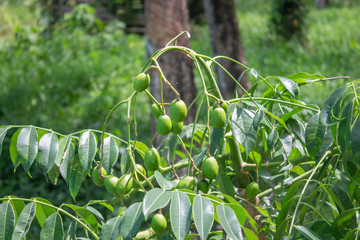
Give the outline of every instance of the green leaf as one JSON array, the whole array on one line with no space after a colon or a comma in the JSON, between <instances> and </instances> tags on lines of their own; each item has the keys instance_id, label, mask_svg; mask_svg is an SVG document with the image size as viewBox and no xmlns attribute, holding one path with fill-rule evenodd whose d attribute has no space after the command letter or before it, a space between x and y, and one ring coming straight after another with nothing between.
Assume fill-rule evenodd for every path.
<instances>
[{"instance_id":1,"label":"green leaf","mask_svg":"<svg viewBox=\"0 0 360 240\"><path fill-rule=\"evenodd\" d=\"M96 146L97 148L96 137L90 130L83 133L80 138L79 145L78 154L79 152L79 158L81 165L87 174L91 166L92 162L95 157L96 153Z\"/></svg>"},{"instance_id":2,"label":"green leaf","mask_svg":"<svg viewBox=\"0 0 360 240\"><path fill-rule=\"evenodd\" d=\"M312 159L316 159L315 158L319 152L322 146L326 130L326 126L321 123L320 118L320 114L316 114L311 118L307 124L305 132L305 137L306 145L308 152Z\"/></svg>"},{"instance_id":3,"label":"green leaf","mask_svg":"<svg viewBox=\"0 0 360 240\"><path fill-rule=\"evenodd\" d=\"M47 175L48 175L49 180L55 185L57 184L59 175L60 175L59 167L55 164L54 164L52 168L50 170Z\"/></svg>"},{"instance_id":4,"label":"green leaf","mask_svg":"<svg viewBox=\"0 0 360 240\"><path fill-rule=\"evenodd\" d=\"M9 196L7 197L11 200L8 200L11 204L13 208L15 216L15 222L16 222L24 207L25 207L25 203L21 200L14 200L11 198L17 198L14 196Z\"/></svg>"},{"instance_id":5,"label":"green leaf","mask_svg":"<svg viewBox=\"0 0 360 240\"><path fill-rule=\"evenodd\" d=\"M353 227L357 226L351 222L356 223L356 215L355 215L358 210L359 209L350 209L341 213L334 221L332 225L332 233L336 240L337 239L344 239L344 237L346 234L351 228L350 224L355 226Z\"/></svg>"},{"instance_id":6,"label":"green leaf","mask_svg":"<svg viewBox=\"0 0 360 240\"><path fill-rule=\"evenodd\" d=\"M289 92L294 98L297 98L299 92L299 88L297 84L297 83L292 80L288 78L275 76L273 77L281 81L283 85Z\"/></svg>"},{"instance_id":7,"label":"green leaf","mask_svg":"<svg viewBox=\"0 0 360 240\"><path fill-rule=\"evenodd\" d=\"M278 231L279 229L286 220L289 210L294 200L298 199L299 197L299 195L297 195L282 203L281 205L281 209L277 218L276 225L276 230Z\"/></svg>"},{"instance_id":8,"label":"green leaf","mask_svg":"<svg viewBox=\"0 0 360 240\"><path fill-rule=\"evenodd\" d=\"M61 217L59 213L57 212L54 213L48 217L40 233L40 240L60 240L64 239L64 235L63 222Z\"/></svg>"},{"instance_id":9,"label":"green leaf","mask_svg":"<svg viewBox=\"0 0 360 240\"><path fill-rule=\"evenodd\" d=\"M149 147L145 144L139 141L136 141L135 145L135 149L142 157L143 159L145 154L145 153L148 148ZM134 144L134 141L131 141L131 144Z\"/></svg>"},{"instance_id":10,"label":"green leaf","mask_svg":"<svg viewBox=\"0 0 360 240\"><path fill-rule=\"evenodd\" d=\"M15 228L12 236L12 240L16 240L23 239L26 235L34 218L36 209L36 204L37 203L33 202L26 205L21 213L15 226Z\"/></svg>"},{"instance_id":11,"label":"green leaf","mask_svg":"<svg viewBox=\"0 0 360 240\"><path fill-rule=\"evenodd\" d=\"M103 167L106 171L106 172L110 174L111 172L112 167L114 166L117 161L119 153L119 151L116 140L112 137L110 136L104 139L104 147L103 151L104 151L103 163ZM101 149L103 148L101 146L100 149L100 159L102 155Z\"/></svg>"},{"instance_id":12,"label":"green leaf","mask_svg":"<svg viewBox=\"0 0 360 240\"><path fill-rule=\"evenodd\" d=\"M54 164L55 162L56 157L59 150L58 137L53 133L46 133L46 134L42 136L39 142L38 165L39 164L42 169L44 169L44 173L47 174L50 170Z\"/></svg>"},{"instance_id":13,"label":"green leaf","mask_svg":"<svg viewBox=\"0 0 360 240\"><path fill-rule=\"evenodd\" d=\"M306 72L300 72L298 73L297 73L287 77L287 78L292 80L296 82L299 86L303 85L307 83L314 82L309 80L313 79L321 79L325 78L325 77L319 74L310 74Z\"/></svg>"},{"instance_id":14,"label":"green leaf","mask_svg":"<svg viewBox=\"0 0 360 240\"><path fill-rule=\"evenodd\" d=\"M226 167L224 164L223 160L222 162L219 162L219 172L216 177L216 180L219 184L221 192L233 197L234 197L235 193L234 187L230 178L227 174Z\"/></svg>"},{"instance_id":15,"label":"green leaf","mask_svg":"<svg viewBox=\"0 0 360 240\"><path fill-rule=\"evenodd\" d=\"M134 237L138 231L144 219L142 203L138 202L133 204L126 210L121 226L121 235L122 235L124 239L130 239Z\"/></svg>"},{"instance_id":16,"label":"green leaf","mask_svg":"<svg viewBox=\"0 0 360 240\"><path fill-rule=\"evenodd\" d=\"M122 175L126 173L129 168L130 164L130 159L129 154L127 150L126 150L124 151L123 152L121 156L120 165L121 175L122 173Z\"/></svg>"},{"instance_id":17,"label":"green leaf","mask_svg":"<svg viewBox=\"0 0 360 240\"><path fill-rule=\"evenodd\" d=\"M65 153L63 155L62 162L59 169L62 176L66 183L69 185L70 171L71 173L72 165L74 160L75 150L74 144L71 142L70 142Z\"/></svg>"},{"instance_id":18,"label":"green leaf","mask_svg":"<svg viewBox=\"0 0 360 240\"><path fill-rule=\"evenodd\" d=\"M243 238L242 233L241 226L237 219L236 215L232 208L229 208L231 207L225 205L219 204L216 208L216 212L219 219L221 225L230 238L240 240L244 239Z\"/></svg>"},{"instance_id":19,"label":"green leaf","mask_svg":"<svg viewBox=\"0 0 360 240\"><path fill-rule=\"evenodd\" d=\"M3 127L1 128L0 129L0 155L1 157L2 147L3 140L7 132L11 127Z\"/></svg>"},{"instance_id":20,"label":"green leaf","mask_svg":"<svg viewBox=\"0 0 360 240\"><path fill-rule=\"evenodd\" d=\"M15 214L12 206L10 202L9 201L3 202L5 203L0 204L0 240L9 240L11 239L15 224Z\"/></svg>"},{"instance_id":21,"label":"green leaf","mask_svg":"<svg viewBox=\"0 0 360 240\"><path fill-rule=\"evenodd\" d=\"M351 135L351 129L353 114L353 102L351 101L345 108L342 113L342 118L346 118L339 123L337 133L337 137L338 143L342 152L345 153L350 143Z\"/></svg>"},{"instance_id":22,"label":"green leaf","mask_svg":"<svg viewBox=\"0 0 360 240\"><path fill-rule=\"evenodd\" d=\"M223 145L224 141L225 131L225 127L224 127L220 129L215 129L213 128L211 133L210 154L213 155L214 155L216 151L220 151Z\"/></svg>"},{"instance_id":23,"label":"green leaf","mask_svg":"<svg viewBox=\"0 0 360 240\"><path fill-rule=\"evenodd\" d=\"M258 240L258 238L256 234L252 231L249 229L242 226L241 227L247 240Z\"/></svg>"},{"instance_id":24,"label":"green leaf","mask_svg":"<svg viewBox=\"0 0 360 240\"><path fill-rule=\"evenodd\" d=\"M31 166L34 161L38 151L38 138L37 133L35 128L31 127L32 128L23 128L20 132L17 139L17 153L19 161L21 162L24 169L29 175L30 177L30 173L29 170Z\"/></svg>"},{"instance_id":25,"label":"green leaf","mask_svg":"<svg viewBox=\"0 0 360 240\"><path fill-rule=\"evenodd\" d=\"M199 195L198 195L194 198L193 203L193 209L192 207L194 221L196 228L200 236L200 239L203 240L207 239L207 237L210 231L213 224L214 218L214 207L210 200Z\"/></svg>"},{"instance_id":26,"label":"green leaf","mask_svg":"<svg viewBox=\"0 0 360 240\"><path fill-rule=\"evenodd\" d=\"M45 205L40 203L36 203L36 211L35 215L41 227L45 224L47 218L51 215L56 212L54 208ZM47 204L52 205L47 199L39 198L35 198L36 201L39 201Z\"/></svg>"},{"instance_id":27,"label":"green leaf","mask_svg":"<svg viewBox=\"0 0 360 240\"><path fill-rule=\"evenodd\" d=\"M267 138L267 145L269 150L272 150L275 146L279 139L279 135L278 131L274 128L270 133Z\"/></svg>"},{"instance_id":28,"label":"green leaf","mask_svg":"<svg viewBox=\"0 0 360 240\"><path fill-rule=\"evenodd\" d=\"M233 113L231 121L231 130L233 135L237 142L241 144L245 148L247 157L249 153L250 153L254 146L256 142L257 136L257 124L258 120L256 120L260 117L255 118L255 114L251 111L246 109L243 109L238 106L237 106ZM263 113L264 112L260 111L258 113L262 112Z\"/></svg>"},{"instance_id":29,"label":"green leaf","mask_svg":"<svg viewBox=\"0 0 360 240\"><path fill-rule=\"evenodd\" d=\"M298 225L294 225L295 229L300 232L302 236L303 236L310 240L321 240L321 238L319 236L309 229L307 227Z\"/></svg>"},{"instance_id":30,"label":"green leaf","mask_svg":"<svg viewBox=\"0 0 360 240\"><path fill-rule=\"evenodd\" d=\"M360 162L360 118L358 118L353 127L351 134L351 146L353 153L354 158L357 159L358 162Z\"/></svg>"},{"instance_id":31,"label":"green leaf","mask_svg":"<svg viewBox=\"0 0 360 240\"><path fill-rule=\"evenodd\" d=\"M333 109L334 107L337 103L340 100L347 89L347 86L344 86L334 91L326 101L322 110L321 109L320 117L320 121L325 125L331 125L335 124L338 120L336 118L333 114Z\"/></svg>"},{"instance_id":32,"label":"green leaf","mask_svg":"<svg viewBox=\"0 0 360 240\"><path fill-rule=\"evenodd\" d=\"M107 221L106 224L103 225L101 235L100 240L116 240L119 234L120 230L120 226L122 222L122 217L118 216L113 218L112 218Z\"/></svg>"},{"instance_id":33,"label":"green leaf","mask_svg":"<svg viewBox=\"0 0 360 240\"><path fill-rule=\"evenodd\" d=\"M143 212L145 219L154 211L161 208L165 207L169 202L172 194L172 192L166 191L163 190L158 188L154 188L145 194L143 201Z\"/></svg>"},{"instance_id":34,"label":"green leaf","mask_svg":"<svg viewBox=\"0 0 360 240\"><path fill-rule=\"evenodd\" d=\"M71 204L64 204L64 206L66 206L70 208L75 211L78 216L82 218L89 227L96 233L97 233L98 227L98 223L95 216L94 217L93 213L84 207L78 206Z\"/></svg>"},{"instance_id":35,"label":"green leaf","mask_svg":"<svg viewBox=\"0 0 360 240\"><path fill-rule=\"evenodd\" d=\"M171 198L170 211L170 218L171 228L173 232L176 239L181 240L185 239L189 230L190 226L191 214L191 205L190 201L188 197L185 193L176 191L174 191Z\"/></svg>"},{"instance_id":36,"label":"green leaf","mask_svg":"<svg viewBox=\"0 0 360 240\"><path fill-rule=\"evenodd\" d=\"M56 157L55 164L59 166L60 166L67 155L69 150L68 148L71 142L71 136L67 136L63 138L59 141L59 150Z\"/></svg>"},{"instance_id":37,"label":"green leaf","mask_svg":"<svg viewBox=\"0 0 360 240\"><path fill-rule=\"evenodd\" d=\"M19 166L20 162L17 155L17 139L19 134L21 130L22 129L18 129L13 135L11 139L9 150L10 154L10 157L12 161L14 168L14 173L16 169Z\"/></svg>"},{"instance_id":38,"label":"green leaf","mask_svg":"<svg viewBox=\"0 0 360 240\"><path fill-rule=\"evenodd\" d=\"M164 191L174 189L172 188L176 187L176 183L172 181L170 181L164 178L162 174L157 170L154 173L154 175L159 185Z\"/></svg>"},{"instance_id":39,"label":"green leaf","mask_svg":"<svg viewBox=\"0 0 360 240\"><path fill-rule=\"evenodd\" d=\"M84 169L83 169L77 156L75 156L70 166L69 179L69 187L70 193L74 200L77 194L86 175L86 173Z\"/></svg>"}]
</instances>

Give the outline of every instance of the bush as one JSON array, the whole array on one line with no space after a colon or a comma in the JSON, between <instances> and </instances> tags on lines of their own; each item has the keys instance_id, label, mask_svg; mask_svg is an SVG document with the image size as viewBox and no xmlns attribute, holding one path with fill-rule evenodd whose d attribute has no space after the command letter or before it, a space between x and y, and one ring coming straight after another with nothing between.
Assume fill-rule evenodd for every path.
<instances>
[{"instance_id":1,"label":"bush","mask_svg":"<svg viewBox=\"0 0 360 240\"><path fill-rule=\"evenodd\" d=\"M223 99L211 69L218 64L215 59L197 53L191 49L170 44L155 53L140 72L161 71L161 67L153 61L168 51L177 50L185 52L195 61L202 84L202 89L196 101L197 117L193 123L184 127L180 134L169 134L157 148L161 166L144 174L140 169L145 154L157 136L156 132L150 145L146 145L134 136L141 135L132 109L140 105L137 96L144 93L162 110L168 103L156 101L147 89L141 93L135 91L115 105L104 122L103 131L88 129L65 135L51 130L33 126L5 126L0 129L0 144L10 129L18 129L12 135L9 149L14 169L21 165L29 176L36 158L36 167L42 170L45 177L54 182L61 176L68 185L71 197L75 200L83 182L94 167L104 167L108 175L104 183L112 194L112 198L91 196L86 204L62 204L58 207L43 199L3 196L0 208L0 220L7 223L0 226L0 230L8 237L16 238L26 233L35 216L41 228L40 237L59 239L70 236L84 236L95 239L116 239L119 234L125 239L147 239L154 237L161 239L185 239L198 236L202 239L220 239L226 236L235 239L257 239L264 236L268 239L297 238L320 239L324 238L347 239L357 239L359 220L357 216L359 175L360 124L358 95L359 81L353 81L338 89L327 99L322 109L315 105L298 101L301 86L332 79L316 74L300 73L287 77L261 77L255 69L244 66L258 82L241 98ZM108 120L123 104L127 110L123 112L123 118L130 119L126 123L127 134L119 135L106 132ZM225 105L227 104L225 125L218 129L211 126L210 113L214 107ZM164 232L151 229L151 219L156 212L161 212L168 224L163 224ZM216 176L208 182L201 163L212 156L216 162L211 163ZM122 191L116 192L108 187L110 177L116 180ZM205 179L209 186L206 193L194 187ZM256 89L263 83L269 88L259 97ZM135 186L128 192L123 190L129 185ZM186 175L180 176L180 169L186 169Z\"/></svg>"}]
</instances>

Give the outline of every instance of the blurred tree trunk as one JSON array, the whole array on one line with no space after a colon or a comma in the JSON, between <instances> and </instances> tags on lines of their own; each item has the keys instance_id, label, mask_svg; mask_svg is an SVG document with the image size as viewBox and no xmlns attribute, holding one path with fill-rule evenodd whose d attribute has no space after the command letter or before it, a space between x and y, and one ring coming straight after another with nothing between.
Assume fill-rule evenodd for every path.
<instances>
[{"instance_id":1,"label":"blurred tree trunk","mask_svg":"<svg viewBox=\"0 0 360 240\"><path fill-rule=\"evenodd\" d=\"M203 0L205 14L207 22L209 26L209 31L213 52L215 56L222 55L230 57L246 65L246 61L242 44L240 32L235 10L234 0ZM226 98L231 98L236 87L236 83L221 69L217 67L217 73L220 90ZM239 78L245 69L241 66L229 60L218 60L237 80ZM249 90L251 86L246 75L243 75L239 83L247 90ZM244 94L240 89L239 94L240 95Z\"/></svg>"},{"instance_id":2,"label":"blurred tree trunk","mask_svg":"<svg viewBox=\"0 0 360 240\"><path fill-rule=\"evenodd\" d=\"M315 0L315 4L318 9L322 9L325 8L329 1L330 0Z\"/></svg>"},{"instance_id":3,"label":"blurred tree trunk","mask_svg":"<svg viewBox=\"0 0 360 240\"><path fill-rule=\"evenodd\" d=\"M145 3L146 25L146 35L147 39L146 46L146 50L148 58L158 49L165 46L165 44L177 35L181 31L190 31L189 14L186 0L147 0ZM196 95L196 91L193 76L193 65L192 61L185 53L178 51L172 51L166 53L159 58L158 61L167 79L176 89L181 95L181 99L189 106L195 97ZM155 98L160 102L160 90L159 77L157 71L153 70L151 72L151 81L150 85L151 91ZM164 85L164 102L171 102L175 97L175 96L168 86ZM190 40L185 34L177 40L178 45L190 47ZM196 107L192 107L191 111L189 111L186 121L191 122L194 120Z\"/></svg>"}]
</instances>

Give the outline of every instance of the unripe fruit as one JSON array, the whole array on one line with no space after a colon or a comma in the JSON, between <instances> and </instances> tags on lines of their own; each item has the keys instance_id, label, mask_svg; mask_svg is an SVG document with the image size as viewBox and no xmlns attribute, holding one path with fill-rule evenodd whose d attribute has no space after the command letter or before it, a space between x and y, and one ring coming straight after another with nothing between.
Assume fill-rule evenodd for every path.
<instances>
[{"instance_id":1,"label":"unripe fruit","mask_svg":"<svg viewBox=\"0 0 360 240\"><path fill-rule=\"evenodd\" d=\"M260 193L260 191L258 183L254 182L251 182L246 188L245 193L246 197L251 200L255 198L258 193Z\"/></svg>"},{"instance_id":2,"label":"unripe fruit","mask_svg":"<svg viewBox=\"0 0 360 240\"><path fill-rule=\"evenodd\" d=\"M117 177L112 175L109 175L105 178L104 183L105 187L107 190L109 192L113 194L117 193L116 192L116 186L118 179Z\"/></svg>"},{"instance_id":3,"label":"unripe fruit","mask_svg":"<svg viewBox=\"0 0 360 240\"><path fill-rule=\"evenodd\" d=\"M165 217L161 214L159 213L154 215L151 222L151 226L155 233L160 234L165 230L167 226L167 222Z\"/></svg>"},{"instance_id":4,"label":"unripe fruit","mask_svg":"<svg viewBox=\"0 0 360 240\"><path fill-rule=\"evenodd\" d=\"M176 188L179 189L186 189L193 190L195 186L195 178L191 176L187 176L183 178L178 184Z\"/></svg>"},{"instance_id":5,"label":"unripe fruit","mask_svg":"<svg viewBox=\"0 0 360 240\"><path fill-rule=\"evenodd\" d=\"M127 207L123 206L121 208L120 206L117 210L116 216L117 215L118 216L122 216L120 217L124 216L125 213L127 209Z\"/></svg>"},{"instance_id":6,"label":"unripe fruit","mask_svg":"<svg viewBox=\"0 0 360 240\"><path fill-rule=\"evenodd\" d=\"M219 107L218 107L211 111L210 121L211 120L212 125L215 129L219 129L224 127L226 122L226 114L223 108Z\"/></svg>"},{"instance_id":7,"label":"unripe fruit","mask_svg":"<svg viewBox=\"0 0 360 240\"><path fill-rule=\"evenodd\" d=\"M136 164L137 173L138 173L137 175L140 181L142 181L146 178L143 177L143 175L146 176L146 172L145 168L141 165L140 164Z\"/></svg>"},{"instance_id":8,"label":"unripe fruit","mask_svg":"<svg viewBox=\"0 0 360 240\"><path fill-rule=\"evenodd\" d=\"M174 134L180 134L183 128L183 122L176 122L172 121L172 127L171 132Z\"/></svg>"},{"instance_id":9,"label":"unripe fruit","mask_svg":"<svg viewBox=\"0 0 360 240\"><path fill-rule=\"evenodd\" d=\"M187 108L185 103L181 100L175 100L171 103L170 108L170 115L172 120L176 122L183 122L185 119L187 115Z\"/></svg>"},{"instance_id":10,"label":"unripe fruit","mask_svg":"<svg viewBox=\"0 0 360 240\"><path fill-rule=\"evenodd\" d=\"M159 109L157 105L154 103L151 105L151 111L153 115L156 119L158 119L162 113Z\"/></svg>"},{"instance_id":11,"label":"unripe fruit","mask_svg":"<svg viewBox=\"0 0 360 240\"><path fill-rule=\"evenodd\" d=\"M121 176L117 182L116 187L116 192L119 194L125 194L129 192L132 188L133 184L133 179L130 174L126 174L122 176Z\"/></svg>"},{"instance_id":12,"label":"unripe fruit","mask_svg":"<svg viewBox=\"0 0 360 240\"><path fill-rule=\"evenodd\" d=\"M144 160L145 167L147 170L154 171L158 169L160 162L160 157L158 152L156 148L152 147L153 148L149 148L145 153Z\"/></svg>"},{"instance_id":13,"label":"unripe fruit","mask_svg":"<svg viewBox=\"0 0 360 240\"><path fill-rule=\"evenodd\" d=\"M209 182L204 179L200 180L197 184L197 190L202 192L204 193L208 193L209 189L210 185L209 187Z\"/></svg>"},{"instance_id":14,"label":"unripe fruit","mask_svg":"<svg viewBox=\"0 0 360 240\"><path fill-rule=\"evenodd\" d=\"M137 75L133 83L133 87L135 91L140 92L144 91L147 87L148 88L150 82L150 78L149 74L143 73L141 73Z\"/></svg>"},{"instance_id":15,"label":"unripe fruit","mask_svg":"<svg viewBox=\"0 0 360 240\"><path fill-rule=\"evenodd\" d=\"M202 162L202 172L205 177L209 179L215 179L219 171L219 167L217 161L214 157L211 156L207 158Z\"/></svg>"},{"instance_id":16,"label":"unripe fruit","mask_svg":"<svg viewBox=\"0 0 360 240\"><path fill-rule=\"evenodd\" d=\"M100 186L102 186L104 183L105 178L107 175L106 171L102 166L101 171L98 167L98 166L94 168L92 172L92 181L93 181L95 185ZM101 177L100 176L100 170L102 175L103 176L105 177Z\"/></svg>"},{"instance_id":17,"label":"unripe fruit","mask_svg":"<svg viewBox=\"0 0 360 240\"><path fill-rule=\"evenodd\" d=\"M225 101L221 103L220 106L220 107L224 109L225 113L226 113L228 109L228 105L226 101Z\"/></svg>"},{"instance_id":18,"label":"unripe fruit","mask_svg":"<svg viewBox=\"0 0 360 240\"><path fill-rule=\"evenodd\" d=\"M170 117L166 115L163 115L159 117L157 123L157 129L158 133L164 136L170 133L172 126Z\"/></svg>"}]
</instances>

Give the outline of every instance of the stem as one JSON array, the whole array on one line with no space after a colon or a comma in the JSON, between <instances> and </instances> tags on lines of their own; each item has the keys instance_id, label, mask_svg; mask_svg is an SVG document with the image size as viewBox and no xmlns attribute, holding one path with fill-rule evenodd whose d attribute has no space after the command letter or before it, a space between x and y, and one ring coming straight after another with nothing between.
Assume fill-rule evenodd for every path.
<instances>
[{"instance_id":1,"label":"stem","mask_svg":"<svg viewBox=\"0 0 360 240\"><path fill-rule=\"evenodd\" d=\"M297 211L299 207L303 196L307 187L310 182L310 181L318 168L322 165L322 163L326 157L330 154L331 154L331 151L327 151L320 160L314 169L312 170L311 174L307 180L304 187L303 188L299 198L293 214L291 222L290 227L288 234L288 239L290 239L290 237L294 224L294 222L296 218Z\"/></svg>"},{"instance_id":2,"label":"stem","mask_svg":"<svg viewBox=\"0 0 360 240\"><path fill-rule=\"evenodd\" d=\"M9 197L4 198L0 198L1 201L6 200L18 200L28 202L35 202L36 204L40 204L56 209L56 211L60 212L66 215L72 219L80 224L92 234L95 239L100 239L96 233L84 223L81 221L76 217L64 210L63 209L50 204L36 200L36 198L34 199L30 199L22 198L7 196Z\"/></svg>"},{"instance_id":3,"label":"stem","mask_svg":"<svg viewBox=\"0 0 360 240\"><path fill-rule=\"evenodd\" d=\"M183 141L179 135L178 134L176 135L180 142L187 155L193 166L199 173L200 171L196 166L193 160L193 159L187 149Z\"/></svg>"}]
</instances>

